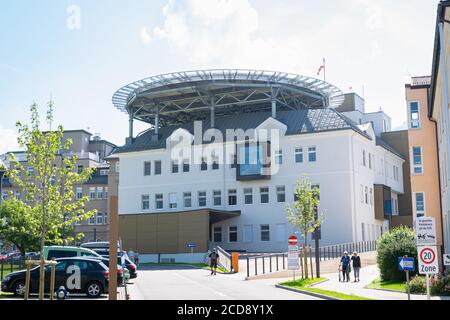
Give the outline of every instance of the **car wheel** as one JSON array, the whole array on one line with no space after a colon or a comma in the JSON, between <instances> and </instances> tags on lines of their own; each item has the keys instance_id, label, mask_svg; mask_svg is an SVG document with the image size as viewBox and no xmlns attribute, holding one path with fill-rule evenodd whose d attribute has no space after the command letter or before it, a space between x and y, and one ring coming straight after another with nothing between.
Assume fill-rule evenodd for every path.
<instances>
[{"instance_id":1,"label":"car wheel","mask_svg":"<svg viewBox=\"0 0 450 320\"><path fill-rule=\"evenodd\" d=\"M15 282L12 289L14 295L17 296L24 296L25 294L25 281L21 280L19 280Z\"/></svg>"},{"instance_id":2,"label":"car wheel","mask_svg":"<svg viewBox=\"0 0 450 320\"><path fill-rule=\"evenodd\" d=\"M98 282L89 282L86 288L86 293L89 298L96 298L100 296L103 292L103 288L101 284Z\"/></svg>"}]
</instances>

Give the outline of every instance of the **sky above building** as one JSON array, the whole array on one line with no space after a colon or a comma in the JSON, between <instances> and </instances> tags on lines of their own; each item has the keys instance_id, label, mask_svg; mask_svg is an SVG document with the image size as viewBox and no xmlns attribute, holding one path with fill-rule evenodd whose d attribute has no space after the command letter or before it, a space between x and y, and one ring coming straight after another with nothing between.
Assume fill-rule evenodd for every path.
<instances>
[{"instance_id":1,"label":"sky above building","mask_svg":"<svg viewBox=\"0 0 450 320\"><path fill-rule=\"evenodd\" d=\"M114 108L111 101L112 94L123 85L149 76L178 71L212 68L249 68L289 72L315 77L324 57L326 61L326 80L346 92L355 92L366 99L366 111L377 111L381 108L392 118L393 128L402 128L406 122L406 108L404 86L410 76L430 75L431 68L437 0L314 0L135 0L131 1L121 0L24 0L8 1L2 0L0 12L0 153L17 148L15 122L29 122L29 106L35 101L44 113L49 98L55 102L55 123L63 125L65 129L84 129L122 146L128 131L128 116ZM135 132L147 129L149 124L137 122Z\"/></svg>"}]
</instances>

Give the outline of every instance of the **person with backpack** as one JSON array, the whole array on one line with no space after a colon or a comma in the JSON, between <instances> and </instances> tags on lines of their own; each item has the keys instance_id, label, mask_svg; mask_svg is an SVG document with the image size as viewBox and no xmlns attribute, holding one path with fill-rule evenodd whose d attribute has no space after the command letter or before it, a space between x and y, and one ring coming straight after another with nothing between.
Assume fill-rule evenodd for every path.
<instances>
[{"instance_id":1,"label":"person with backpack","mask_svg":"<svg viewBox=\"0 0 450 320\"><path fill-rule=\"evenodd\" d=\"M358 257L358 253L355 251L352 256L351 259L354 272L354 278L355 278L354 282L358 282L360 281L359 277L361 266L361 260L359 255Z\"/></svg>"},{"instance_id":2,"label":"person with backpack","mask_svg":"<svg viewBox=\"0 0 450 320\"><path fill-rule=\"evenodd\" d=\"M211 275L216 275L219 258L219 254L217 252L215 248L214 248L210 254L209 253L210 265L211 271Z\"/></svg>"},{"instance_id":3,"label":"person with backpack","mask_svg":"<svg viewBox=\"0 0 450 320\"><path fill-rule=\"evenodd\" d=\"M342 271L343 277L343 281L345 282L349 282L350 280L349 273L350 275L350 265L351 259L346 250L341 258L340 262L340 266Z\"/></svg>"}]
</instances>

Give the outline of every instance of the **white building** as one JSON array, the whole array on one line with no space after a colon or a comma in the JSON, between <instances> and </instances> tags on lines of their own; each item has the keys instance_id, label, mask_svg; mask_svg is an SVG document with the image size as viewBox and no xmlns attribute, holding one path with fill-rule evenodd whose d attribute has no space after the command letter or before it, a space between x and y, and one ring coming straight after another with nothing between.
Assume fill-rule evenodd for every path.
<instances>
[{"instance_id":1,"label":"white building","mask_svg":"<svg viewBox=\"0 0 450 320\"><path fill-rule=\"evenodd\" d=\"M242 104L226 104L235 110L223 114L217 103L222 97L209 82L203 89L216 99L206 114L197 114L198 119L203 119L201 132L194 127L195 117L178 123L171 113L153 115L152 120L158 130L151 129L132 139L114 154L120 160L119 195L120 234L126 248L137 247L140 253L177 253L188 252L187 243L199 242L199 252L204 252L212 245L218 245L225 249L252 252L285 252L287 238L297 231L286 220L287 203L293 203L296 183L304 175L308 175L312 183L320 188L320 211L325 212L325 220L321 228L321 245L338 244L378 239L388 228L385 211L385 201L403 193L402 165L404 161L401 155L376 135L370 122L359 125L330 107L338 98L335 92L308 88L305 84L285 85L281 79L271 81L272 88L253 79L233 81L225 76L227 83L222 89L232 88L234 93L239 91L236 87L247 90L268 90L273 93L276 86L283 88L287 95L298 94L291 102L295 106L294 99L302 97L305 104L291 109L287 100L268 95L269 103L257 105L247 96L238 96ZM271 174L264 172L263 166L249 167L241 156L247 152L255 151L252 145L246 147L244 137L203 144L200 138L212 128L226 136L226 129L256 130L249 135L250 143L261 135L262 130L278 134L270 139ZM180 136L187 138L189 151L197 155L193 161L188 161L189 156L178 158L173 156ZM181 80L175 82L177 89L170 101L180 101L192 86L179 88L185 83ZM150 93L156 99L166 95L171 88L154 85ZM181 221L186 216L204 212L207 220L192 216L198 223L189 224L189 219ZM223 76L219 74L205 78L219 82ZM261 143L261 153L265 153L265 144ZM216 158L209 152L215 148ZM216 155L223 149L223 157ZM393 211L398 210L394 200ZM321 82L322 86L335 87ZM323 104L310 106L318 101ZM155 110L148 108L147 114ZM237 166L231 159L237 159ZM167 245L172 240L173 246Z\"/></svg>"}]
</instances>

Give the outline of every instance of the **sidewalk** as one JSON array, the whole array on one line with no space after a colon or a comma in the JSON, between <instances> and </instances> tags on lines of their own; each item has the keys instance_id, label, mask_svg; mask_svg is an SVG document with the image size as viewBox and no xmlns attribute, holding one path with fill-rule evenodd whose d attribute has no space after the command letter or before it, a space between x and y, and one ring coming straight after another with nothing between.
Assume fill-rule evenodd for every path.
<instances>
[{"instance_id":1,"label":"sidewalk","mask_svg":"<svg viewBox=\"0 0 450 320\"><path fill-rule=\"evenodd\" d=\"M354 282L339 282L339 277L338 273L321 275L330 280L319 284L313 287L339 292L346 294L351 294L363 297L379 300L407 300L408 298L406 293L363 288L379 277L379 271L377 265L371 265L360 270L360 277L361 281L356 283ZM423 295L411 294L411 300L427 300L427 296ZM450 297L433 297L432 295L431 300L450 300ZM353 281L353 277L351 276L351 280Z\"/></svg>"}]
</instances>

